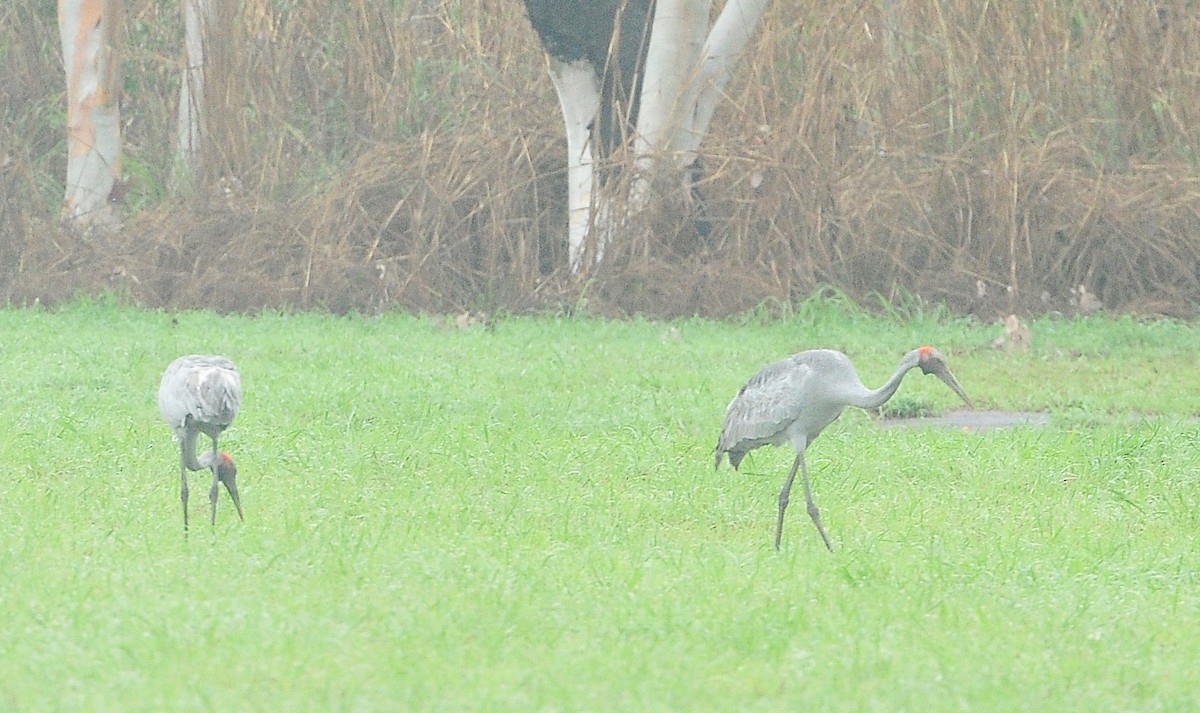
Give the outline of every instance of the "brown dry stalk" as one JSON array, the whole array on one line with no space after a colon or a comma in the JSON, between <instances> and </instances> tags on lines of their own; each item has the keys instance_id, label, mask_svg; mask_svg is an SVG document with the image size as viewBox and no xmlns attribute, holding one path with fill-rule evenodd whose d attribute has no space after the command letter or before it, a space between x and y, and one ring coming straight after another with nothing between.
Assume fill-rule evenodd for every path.
<instances>
[{"instance_id":1,"label":"brown dry stalk","mask_svg":"<svg viewBox=\"0 0 1200 713\"><path fill-rule=\"evenodd\" d=\"M403 10L366 0L227 3L211 39L209 157L204 175L173 183L172 122L183 52L178 4L126 0L126 233L100 246L62 235L53 223L61 193L61 80L54 16L39 0L13 0L0 11L0 103L8 113L0 128L0 283L9 302L53 302L83 291L115 290L142 304L238 310L285 304L335 309L522 310L577 304L586 289L589 308L608 313L727 314L770 299L799 299L830 283L852 295L914 295L994 319L1018 310L1065 309L1081 283L1109 308L1182 312L1200 302L1200 181L1197 170L1200 146L1200 17L1175 2L1077 0L1022 4L882 1L843 5L778 0L765 20L704 145L703 207L671 188L626 227L587 287L566 275L565 140L544 59L518 0L413 1ZM600 168L617 197L629 181L630 159L620 152ZM694 230L699 214L713 227L706 238Z\"/></svg>"}]
</instances>

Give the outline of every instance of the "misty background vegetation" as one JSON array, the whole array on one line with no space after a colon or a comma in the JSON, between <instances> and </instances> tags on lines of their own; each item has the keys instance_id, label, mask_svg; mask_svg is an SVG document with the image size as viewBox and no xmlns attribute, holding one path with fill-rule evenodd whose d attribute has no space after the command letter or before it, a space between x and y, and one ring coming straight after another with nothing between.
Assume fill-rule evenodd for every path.
<instances>
[{"instance_id":1,"label":"misty background vegetation","mask_svg":"<svg viewBox=\"0 0 1200 713\"><path fill-rule=\"evenodd\" d=\"M566 271L566 150L562 121L542 53L519 0L259 1L224 3L223 34L209 47L209 155L202 176L174 178L173 123L183 60L183 23L176 0L126 0L122 58L124 145L123 232L115 236L73 237L58 225L65 169L65 82L53 3L11 0L0 8L0 284L8 304L55 304L79 294L115 293L134 304L236 311L288 307L367 311L400 308L417 311L586 309L600 314L725 315L768 301L789 302L829 285L863 301L926 301L989 319L1011 312L1069 311L1080 284L1113 310L1189 317L1200 298L1200 194L1196 150L1200 132L1200 16L1180 2L1082 0L983 4L961 0L878 0L834 4L775 0L745 57L703 147L706 236L698 235L692 213L667 194L639 219L646 223L609 247L604 264L581 280ZM601 169L621 181L621 155Z\"/></svg>"}]
</instances>

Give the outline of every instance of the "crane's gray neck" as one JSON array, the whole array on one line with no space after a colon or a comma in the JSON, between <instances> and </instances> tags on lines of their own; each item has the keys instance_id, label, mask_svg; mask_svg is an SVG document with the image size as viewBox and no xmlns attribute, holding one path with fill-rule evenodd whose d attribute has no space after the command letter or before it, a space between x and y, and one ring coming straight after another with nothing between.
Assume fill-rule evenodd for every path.
<instances>
[{"instance_id":1,"label":"crane's gray neck","mask_svg":"<svg viewBox=\"0 0 1200 713\"><path fill-rule=\"evenodd\" d=\"M207 450L198 461L196 454L196 442L199 435L198 431L190 428L186 430L181 442L181 453L184 466L189 470L196 471L209 467L214 456Z\"/></svg>"},{"instance_id":2,"label":"crane's gray neck","mask_svg":"<svg viewBox=\"0 0 1200 713\"><path fill-rule=\"evenodd\" d=\"M853 396L850 400L851 405L866 409L878 408L884 404L893 396L907 372L915 366L917 362L904 359L886 383L877 389L872 390L867 389Z\"/></svg>"}]
</instances>

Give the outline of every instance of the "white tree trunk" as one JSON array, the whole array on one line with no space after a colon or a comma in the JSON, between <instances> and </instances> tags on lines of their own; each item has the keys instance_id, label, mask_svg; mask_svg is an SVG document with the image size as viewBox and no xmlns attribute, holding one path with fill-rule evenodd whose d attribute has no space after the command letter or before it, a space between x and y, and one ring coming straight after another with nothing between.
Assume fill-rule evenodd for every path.
<instances>
[{"instance_id":1,"label":"white tree trunk","mask_svg":"<svg viewBox=\"0 0 1200 713\"><path fill-rule=\"evenodd\" d=\"M705 40L712 0L659 0L656 12L643 87L635 147L639 174L633 186L631 206L634 210L644 207L648 185L657 171L681 169L693 165L721 97L770 0L728 0ZM670 164L663 166L658 162L668 159Z\"/></svg>"},{"instance_id":2,"label":"white tree trunk","mask_svg":"<svg viewBox=\"0 0 1200 713\"><path fill-rule=\"evenodd\" d=\"M640 168L644 172L652 166L658 158L671 152L682 136L692 130L693 109L698 85L696 81L712 0L658 0L646 62L640 102L640 109L634 146Z\"/></svg>"},{"instance_id":3,"label":"white tree trunk","mask_svg":"<svg viewBox=\"0 0 1200 713\"><path fill-rule=\"evenodd\" d=\"M185 64L181 81L176 130L176 149L180 169L193 175L200 172L203 156L205 102L204 83L205 59L204 54L206 37L215 8L213 0L181 0L185 23Z\"/></svg>"},{"instance_id":4,"label":"white tree trunk","mask_svg":"<svg viewBox=\"0 0 1200 713\"><path fill-rule=\"evenodd\" d=\"M121 0L58 0L58 17L67 85L68 156L65 197L62 216L64 224L83 233L95 230L119 230L120 218L109 199L121 170L121 141L117 73L121 15Z\"/></svg>"},{"instance_id":5,"label":"white tree trunk","mask_svg":"<svg viewBox=\"0 0 1200 713\"><path fill-rule=\"evenodd\" d=\"M566 127L568 150L568 244L569 267L572 273L577 273L581 267L587 237L592 220L594 177L594 149L591 133L591 124L599 109L601 97L601 87L593 69L585 61L565 62L551 56L550 61L550 74L559 99ZM603 246L597 246L598 258Z\"/></svg>"},{"instance_id":6,"label":"white tree trunk","mask_svg":"<svg viewBox=\"0 0 1200 713\"><path fill-rule=\"evenodd\" d=\"M611 239L627 221L628 216L646 207L651 186L659 175L674 173L690 188L692 174L682 175L679 169L690 169L736 64L771 0L726 0L715 24L708 30L713 0L657 0L639 98L640 106L633 144L637 174L630 183L628 201L613 193L623 185L616 180L603 187L594 178L595 147L591 130L604 95L597 69L584 59L569 61L555 57L555 50L564 50L562 34L549 44L551 76L564 114L568 144L568 250L571 273L577 273L586 265L585 256L598 263ZM536 30L547 11L541 6L532 16ZM641 29L625 27L626 33ZM566 37L572 32L568 21Z\"/></svg>"},{"instance_id":7,"label":"white tree trunk","mask_svg":"<svg viewBox=\"0 0 1200 713\"><path fill-rule=\"evenodd\" d=\"M691 189L692 174L679 173L696 163L700 146L709 128L719 101L770 0L727 0L710 31L708 21L712 6L711 0L658 0L640 99L641 105L634 147L638 171L630 187L629 212L634 213L646 207L657 178L668 178L662 185L679 185Z\"/></svg>"},{"instance_id":8,"label":"white tree trunk","mask_svg":"<svg viewBox=\"0 0 1200 713\"><path fill-rule=\"evenodd\" d=\"M747 46L771 0L727 0L703 47L701 64L695 80L697 86L693 96L695 102L690 129L677 144L678 149L692 154L692 158L681 165L690 165L701 142L708 130L717 105L733 74L733 70Z\"/></svg>"}]
</instances>

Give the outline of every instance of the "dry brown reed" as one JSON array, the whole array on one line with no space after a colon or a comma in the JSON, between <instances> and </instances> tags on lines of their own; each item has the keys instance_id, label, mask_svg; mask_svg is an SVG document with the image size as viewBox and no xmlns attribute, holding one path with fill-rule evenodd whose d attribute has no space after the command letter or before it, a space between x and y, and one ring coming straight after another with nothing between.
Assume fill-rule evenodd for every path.
<instances>
[{"instance_id":1,"label":"dry brown reed","mask_svg":"<svg viewBox=\"0 0 1200 713\"><path fill-rule=\"evenodd\" d=\"M251 310L266 306L375 311L394 307L436 311L587 308L607 314L725 315L770 299L791 301L831 284L858 298L922 299L991 318L1019 311L1069 310L1072 290L1083 284L1109 308L1186 316L1200 300L1200 115L1200 16L1182 2L1073 0L983 4L966 1L862 0L853 4L776 1L730 88L703 149L706 238L694 230L699 208L683 195L666 194L617 237L602 266L580 281L565 274L565 139L543 57L518 0L411 0L407 3L291 1L228 3L210 45L208 162L187 182L177 174L170 139L183 50L178 2L128 0L125 57L126 231L117 237L86 240L68 235L56 224L64 156L61 64L53 12L34 0L14 0L0 11L0 284L9 303L56 302L79 292L118 291L137 304ZM620 154L602 169L614 185L629 177Z\"/></svg>"}]
</instances>

